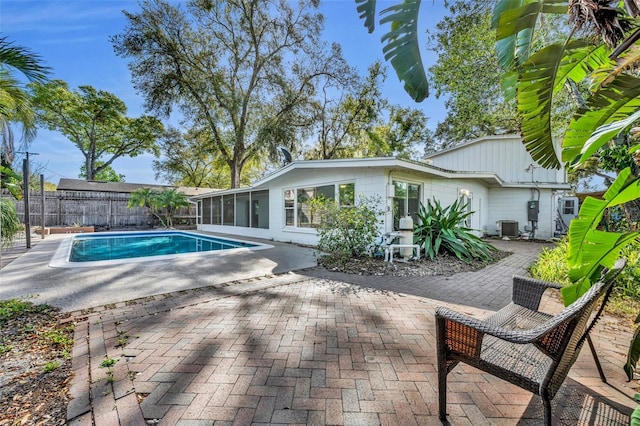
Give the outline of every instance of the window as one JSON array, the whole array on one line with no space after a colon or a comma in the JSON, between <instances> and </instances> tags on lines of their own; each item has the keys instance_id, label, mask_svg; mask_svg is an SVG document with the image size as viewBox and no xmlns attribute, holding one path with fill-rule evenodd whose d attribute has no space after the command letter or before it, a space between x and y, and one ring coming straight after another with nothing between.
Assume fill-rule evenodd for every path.
<instances>
[{"instance_id":1,"label":"window","mask_svg":"<svg viewBox=\"0 0 640 426\"><path fill-rule=\"evenodd\" d=\"M212 221L211 223L215 225L221 225L222 223L222 197L218 196L219 197L213 197L212 200Z\"/></svg>"},{"instance_id":2,"label":"window","mask_svg":"<svg viewBox=\"0 0 640 426\"><path fill-rule=\"evenodd\" d=\"M284 195L285 215L285 226L295 226L295 222L294 218L295 212L295 190L286 190Z\"/></svg>"},{"instance_id":3,"label":"window","mask_svg":"<svg viewBox=\"0 0 640 426\"><path fill-rule=\"evenodd\" d=\"M202 223L205 224L211 224L211 198L205 198L202 202Z\"/></svg>"},{"instance_id":4,"label":"window","mask_svg":"<svg viewBox=\"0 0 640 426\"><path fill-rule=\"evenodd\" d=\"M311 207L311 201L315 199L324 199L335 200L335 185L326 185L328 186L305 188L299 188L297 191L297 227L316 227L320 224L321 216L313 213Z\"/></svg>"},{"instance_id":5,"label":"window","mask_svg":"<svg viewBox=\"0 0 640 426\"><path fill-rule=\"evenodd\" d=\"M355 203L355 188L353 183L335 185L335 184L313 187L306 187L294 189L288 189L284 191L285 226L305 228L314 228L320 225L321 218L319 214L314 215L311 208L312 201L316 199L326 199L338 202L341 207L352 207Z\"/></svg>"},{"instance_id":6,"label":"window","mask_svg":"<svg viewBox=\"0 0 640 426\"><path fill-rule=\"evenodd\" d=\"M258 228L269 229L269 192L265 190L266 191L261 191L251 192L251 228Z\"/></svg>"},{"instance_id":7,"label":"window","mask_svg":"<svg viewBox=\"0 0 640 426\"><path fill-rule=\"evenodd\" d=\"M575 211L575 200L571 199L568 199L564 200L563 214L568 215L573 215Z\"/></svg>"},{"instance_id":8,"label":"window","mask_svg":"<svg viewBox=\"0 0 640 426\"><path fill-rule=\"evenodd\" d=\"M399 219L408 215L412 216L414 223L417 221L417 214L419 210L420 200L420 185L416 184L399 181L393 181L394 192L393 203L393 216L394 230L399 230Z\"/></svg>"},{"instance_id":9,"label":"window","mask_svg":"<svg viewBox=\"0 0 640 426\"><path fill-rule=\"evenodd\" d=\"M235 226L245 227L249 227L250 205L250 197L249 193L236 193L235 208Z\"/></svg>"},{"instance_id":10,"label":"window","mask_svg":"<svg viewBox=\"0 0 640 426\"><path fill-rule=\"evenodd\" d=\"M223 206L223 225L232 226L236 223L233 222L235 217L234 212L235 197L232 193L231 195L224 195L222 200Z\"/></svg>"},{"instance_id":11,"label":"window","mask_svg":"<svg viewBox=\"0 0 640 426\"><path fill-rule=\"evenodd\" d=\"M472 194L469 190L465 189L461 189L459 192L459 204L462 208L462 206L466 206L465 210L468 215L465 219L463 219L459 225L464 227L471 228L471 214L473 213L471 209L472 207Z\"/></svg>"},{"instance_id":12,"label":"window","mask_svg":"<svg viewBox=\"0 0 640 426\"><path fill-rule=\"evenodd\" d=\"M354 189L355 187L354 183L349 183L347 184L341 184L337 187L339 187L339 207L353 207L355 204L355 193Z\"/></svg>"}]
</instances>

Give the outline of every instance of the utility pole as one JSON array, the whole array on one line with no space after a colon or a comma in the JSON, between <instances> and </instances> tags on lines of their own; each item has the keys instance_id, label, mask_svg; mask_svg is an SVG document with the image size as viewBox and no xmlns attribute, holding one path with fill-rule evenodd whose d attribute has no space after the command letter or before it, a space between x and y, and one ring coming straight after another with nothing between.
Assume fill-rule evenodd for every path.
<instances>
[{"instance_id":1,"label":"utility pole","mask_svg":"<svg viewBox=\"0 0 640 426\"><path fill-rule=\"evenodd\" d=\"M29 180L30 176L29 157L31 155L38 155L38 153L32 153L28 152L16 152L19 153L23 153L27 156L23 161L23 194L25 218L25 224L26 248L29 249L31 248L31 237L30 220L29 197Z\"/></svg>"}]
</instances>

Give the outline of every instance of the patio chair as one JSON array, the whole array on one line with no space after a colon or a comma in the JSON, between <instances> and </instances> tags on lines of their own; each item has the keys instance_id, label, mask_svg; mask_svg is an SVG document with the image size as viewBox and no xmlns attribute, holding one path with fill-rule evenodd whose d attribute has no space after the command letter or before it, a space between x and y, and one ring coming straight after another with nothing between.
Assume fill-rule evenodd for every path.
<instances>
[{"instance_id":1,"label":"patio chair","mask_svg":"<svg viewBox=\"0 0 640 426\"><path fill-rule=\"evenodd\" d=\"M471 317L443 307L436 309L436 320L439 402L439 418L446 421L446 376L460 361L509 382L540 396L543 403L545 425L551 425L551 403L577 357L584 341L588 339L602 379L606 381L589 338L589 333L600 316L612 290L615 278L627 262L622 258L595 284L579 299L556 315L549 315L538 310L542 295L547 288L560 289L560 285L523 277L514 277L512 303L484 320Z\"/></svg>"}]
</instances>

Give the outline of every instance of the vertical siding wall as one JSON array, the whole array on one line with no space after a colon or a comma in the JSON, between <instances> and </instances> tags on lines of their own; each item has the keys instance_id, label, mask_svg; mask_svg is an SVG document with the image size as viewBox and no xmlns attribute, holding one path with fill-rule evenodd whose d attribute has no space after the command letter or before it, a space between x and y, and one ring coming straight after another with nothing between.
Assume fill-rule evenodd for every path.
<instances>
[{"instance_id":1,"label":"vertical siding wall","mask_svg":"<svg viewBox=\"0 0 640 426\"><path fill-rule=\"evenodd\" d=\"M503 188L490 190L491 204L485 226L485 230L487 234L496 234L496 222L502 220L514 220L518 222L518 227L521 232L525 232L525 226L530 224L527 217L527 201L532 200L538 200L538 193L529 189ZM554 236L555 224L556 204L554 191L541 189L540 192L540 198L539 213L536 234L536 238L545 239L549 239Z\"/></svg>"},{"instance_id":2,"label":"vertical siding wall","mask_svg":"<svg viewBox=\"0 0 640 426\"><path fill-rule=\"evenodd\" d=\"M559 170L542 168L534 161L526 150L519 137L507 136L502 136L476 142L472 144L438 154L432 157L432 165L450 170L459 171L490 172L495 173L505 182L521 183L542 182L566 182L564 169ZM530 172L524 171L530 164L534 164L534 168Z\"/></svg>"},{"instance_id":3,"label":"vertical siding wall","mask_svg":"<svg viewBox=\"0 0 640 426\"><path fill-rule=\"evenodd\" d=\"M130 193L117 193L74 191L45 191L45 227L75 225L103 227L109 229L114 229L132 227L151 226L155 224L155 218L149 214L146 208L142 207L128 208ZM37 227L41 225L41 193L31 191L30 196L30 222L32 227ZM179 224L181 220L191 224L195 223L195 216L196 210L193 204L186 208L181 209L176 216L175 224ZM24 201L17 201L11 197L15 204L21 221L24 222Z\"/></svg>"}]
</instances>

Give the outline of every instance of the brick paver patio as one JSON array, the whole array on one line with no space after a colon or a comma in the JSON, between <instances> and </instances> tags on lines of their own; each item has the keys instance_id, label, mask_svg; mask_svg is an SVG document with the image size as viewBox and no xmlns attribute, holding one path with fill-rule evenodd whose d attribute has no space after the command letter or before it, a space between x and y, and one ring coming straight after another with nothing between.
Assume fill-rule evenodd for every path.
<instances>
[{"instance_id":1,"label":"brick paver patio","mask_svg":"<svg viewBox=\"0 0 640 426\"><path fill-rule=\"evenodd\" d=\"M73 314L78 322L73 359L75 375L68 415L70 425L183 425L261 424L438 425L434 311L442 303L430 299L294 273L281 275L156 296ZM588 350L584 350L552 406L559 424L622 425L628 422L634 383L625 383L621 367L630 335L607 318L598 326L594 338L610 384L601 383ZM470 367L459 366L449 375L448 396L449 422L454 425L497 425L538 424L543 417L538 397ZM487 312L474 307L456 306L469 314L481 315ZM112 368L101 366L107 358L117 360ZM557 308L558 302L547 297L546 306Z\"/></svg>"}]
</instances>

